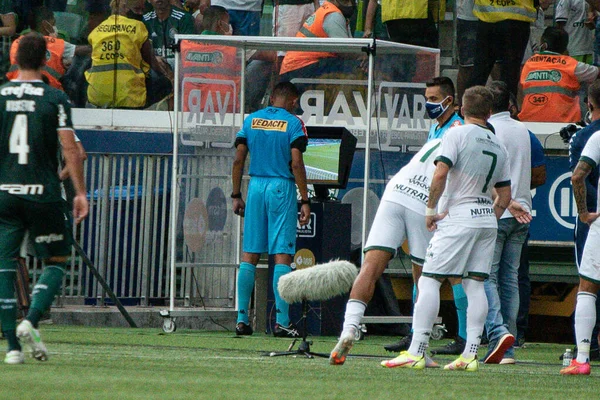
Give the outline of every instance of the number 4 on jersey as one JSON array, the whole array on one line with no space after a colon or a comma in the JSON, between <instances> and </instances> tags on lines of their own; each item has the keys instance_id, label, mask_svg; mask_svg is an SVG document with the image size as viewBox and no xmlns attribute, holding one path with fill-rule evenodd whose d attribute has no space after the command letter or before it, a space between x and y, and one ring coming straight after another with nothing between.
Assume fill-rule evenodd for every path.
<instances>
[{"instance_id":1,"label":"number 4 on jersey","mask_svg":"<svg viewBox=\"0 0 600 400\"><path fill-rule=\"evenodd\" d=\"M28 143L28 122L26 114L18 114L15 118L12 128L9 140L9 150L11 154L18 154L18 164L28 164L28 154L30 150Z\"/></svg>"}]
</instances>

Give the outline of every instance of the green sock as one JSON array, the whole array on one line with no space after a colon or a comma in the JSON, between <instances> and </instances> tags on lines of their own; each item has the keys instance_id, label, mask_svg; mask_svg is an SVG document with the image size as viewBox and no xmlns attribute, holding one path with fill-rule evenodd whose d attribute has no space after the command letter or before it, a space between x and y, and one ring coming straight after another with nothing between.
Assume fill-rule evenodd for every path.
<instances>
[{"instance_id":1,"label":"green sock","mask_svg":"<svg viewBox=\"0 0 600 400\"><path fill-rule=\"evenodd\" d=\"M46 266L43 272L33 290L31 306L26 319L30 321L35 328L37 328L40 319L44 312L48 310L51 306L55 296L60 290L64 273L63 266L66 264L62 263L59 265L52 265Z\"/></svg>"},{"instance_id":2,"label":"green sock","mask_svg":"<svg viewBox=\"0 0 600 400\"><path fill-rule=\"evenodd\" d=\"M17 330L14 329L10 330L3 330L2 332L4 337L7 341L8 349L8 351L11 351L16 350L21 351L22 349L18 339L16 335L16 331Z\"/></svg>"},{"instance_id":3,"label":"green sock","mask_svg":"<svg viewBox=\"0 0 600 400\"><path fill-rule=\"evenodd\" d=\"M16 260L2 260L0 263L0 322L3 334L7 341L8 345L8 351L15 350L21 350L16 334L17 302L15 294Z\"/></svg>"}]
</instances>

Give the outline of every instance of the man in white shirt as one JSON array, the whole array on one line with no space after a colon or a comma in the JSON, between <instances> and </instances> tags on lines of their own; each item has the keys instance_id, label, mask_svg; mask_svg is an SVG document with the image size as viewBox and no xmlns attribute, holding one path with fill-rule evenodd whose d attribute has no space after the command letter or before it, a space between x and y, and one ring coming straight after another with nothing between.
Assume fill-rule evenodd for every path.
<instances>
[{"instance_id":1,"label":"man in white shirt","mask_svg":"<svg viewBox=\"0 0 600 400\"><path fill-rule=\"evenodd\" d=\"M529 223L521 224L508 210L503 213L498 222L498 232L491 271L485 282L485 289L489 308L486 323L486 330L490 343L484 362L488 363L515 364L513 344L517 333L516 322L519 306L518 272L522 247L527 235ZM502 145L506 148L511 169L511 193L513 200L521 204L527 212L531 212L531 147L528 129L524 124L511 118L509 110L510 102L510 93L506 84L500 81L493 81L487 86L494 96L491 116L487 122L493 126L496 136Z\"/></svg>"},{"instance_id":2,"label":"man in white shirt","mask_svg":"<svg viewBox=\"0 0 600 400\"><path fill-rule=\"evenodd\" d=\"M595 27L593 15L589 5L583 0L559 0L555 9L555 20L558 27L565 30L569 34L568 54L579 61L589 64L593 64L594 36L594 31Z\"/></svg>"},{"instance_id":3,"label":"man in white shirt","mask_svg":"<svg viewBox=\"0 0 600 400\"><path fill-rule=\"evenodd\" d=\"M440 288L443 281L450 277L463 278L463 286L468 299L467 320L467 337L465 349L458 359L447 365L443 369L478 371L477 354L487 310L487 302L483 281L489 275L497 231L497 220L507 208L511 200L510 171L507 152L487 124L494 97L489 90L479 85L465 90L462 109L466 124L449 130L443 137L440 154L436 159L436 168L430 187L425 223L430 231L435 231L426 253L423 273L418 283L419 295L413 316L413 339L409 348L394 359L383 361L382 366L390 368L398 367L420 369L425 368L425 357L434 321L438 314L440 303ZM494 188L497 195L492 199ZM520 216L525 212L521 207Z\"/></svg>"},{"instance_id":4,"label":"man in white shirt","mask_svg":"<svg viewBox=\"0 0 600 400\"><path fill-rule=\"evenodd\" d=\"M260 24L263 0L212 0L210 5L224 7L228 11L230 18L230 23L233 29L233 35L248 36L260 36Z\"/></svg>"}]
</instances>

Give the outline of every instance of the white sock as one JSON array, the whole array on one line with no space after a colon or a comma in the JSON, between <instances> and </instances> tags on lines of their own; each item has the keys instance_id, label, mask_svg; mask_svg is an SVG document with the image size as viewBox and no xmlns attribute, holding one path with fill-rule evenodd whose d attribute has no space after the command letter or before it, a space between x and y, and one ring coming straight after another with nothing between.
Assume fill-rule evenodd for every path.
<instances>
[{"instance_id":1,"label":"white sock","mask_svg":"<svg viewBox=\"0 0 600 400\"><path fill-rule=\"evenodd\" d=\"M414 308L413 321L413 337L408 352L414 356L422 356L425 352L428 346L431 333L434 322L438 314L440 305L440 290L441 282L429 277L421 276L418 283L418 291L419 295Z\"/></svg>"},{"instance_id":2,"label":"white sock","mask_svg":"<svg viewBox=\"0 0 600 400\"><path fill-rule=\"evenodd\" d=\"M484 282L471 279L464 279L462 282L463 288L467 296L468 303L467 312L467 335L465 348L462 354L465 359L470 359L476 356L481 339L488 311L488 304L484 286Z\"/></svg>"},{"instance_id":3,"label":"white sock","mask_svg":"<svg viewBox=\"0 0 600 400\"><path fill-rule=\"evenodd\" d=\"M581 363L589 361L591 335L596 321L596 295L588 292L579 292L577 296L577 301L575 313L575 326L577 349L577 356L576 360Z\"/></svg>"},{"instance_id":4,"label":"white sock","mask_svg":"<svg viewBox=\"0 0 600 400\"><path fill-rule=\"evenodd\" d=\"M346 308L342 334L343 335L347 333L352 330L356 332L358 331L361 320L364 315L366 308L367 304L359 300L353 299L349 299Z\"/></svg>"}]
</instances>

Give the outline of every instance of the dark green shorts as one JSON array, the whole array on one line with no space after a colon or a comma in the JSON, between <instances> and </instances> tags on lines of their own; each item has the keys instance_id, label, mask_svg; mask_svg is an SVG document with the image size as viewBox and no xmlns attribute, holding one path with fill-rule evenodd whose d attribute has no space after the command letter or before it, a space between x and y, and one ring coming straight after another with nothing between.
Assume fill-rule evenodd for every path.
<instances>
[{"instance_id":1,"label":"dark green shorts","mask_svg":"<svg viewBox=\"0 0 600 400\"><path fill-rule=\"evenodd\" d=\"M71 234L67 223L65 202L43 203L32 202L4 192L0 191L0 259L13 259L19 256L21 245L26 231L29 231L29 239L35 250L35 254L38 258L45 259L56 256L66 256L71 254Z\"/></svg>"}]
</instances>

